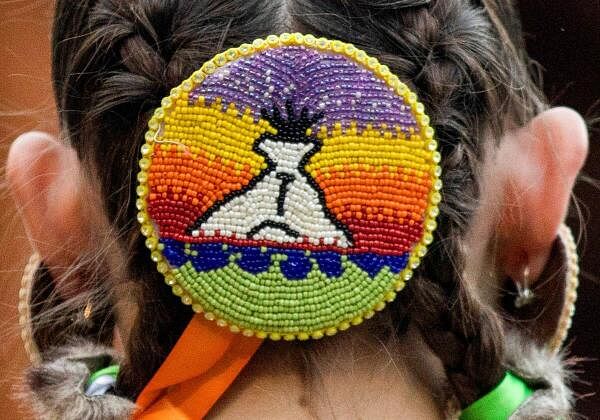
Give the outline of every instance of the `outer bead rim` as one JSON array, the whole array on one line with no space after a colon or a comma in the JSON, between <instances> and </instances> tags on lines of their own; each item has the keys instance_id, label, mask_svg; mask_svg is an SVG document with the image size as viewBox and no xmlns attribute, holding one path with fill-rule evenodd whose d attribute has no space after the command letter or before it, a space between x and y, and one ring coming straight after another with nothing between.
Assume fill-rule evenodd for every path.
<instances>
[{"instance_id":1,"label":"outer bead rim","mask_svg":"<svg viewBox=\"0 0 600 420\"><path fill-rule=\"evenodd\" d=\"M317 38L312 34L284 33L280 35L270 35L264 39L256 39L250 44L243 44L216 55L177 87L172 89L169 96L162 99L160 107L156 109L148 124L148 130L145 135L145 142L141 149L140 170L138 174L137 200L138 216L142 234L146 237L146 245L149 249L160 273L164 275L166 284L172 287L172 292L181 298L183 304L191 306L195 313L204 313L205 318L216 322L219 326L228 328L232 332L263 339L268 338L275 341L283 339L288 341L295 340L319 339L347 329L352 325L358 325L385 308L386 304L393 301L419 265L433 239L433 233L437 226L436 217L439 213L438 205L441 200L441 169L439 165L441 157L437 149L433 128L429 124L429 118L425 113L424 105L419 102L415 93L375 57L369 57L367 53L351 44L324 38ZM252 330L229 324L226 320L216 318L214 314L207 312L185 292L185 286L179 283L172 274L170 266L162 254L158 236L147 211L148 181L148 171L151 165L151 158L155 142L159 139L161 126L167 113L172 107L175 99L185 98L192 89L220 67L244 57L249 57L258 52L268 49L294 45L303 45L319 50L343 55L373 72L398 94L410 107L428 148L432 153L432 167L431 171L432 187L428 199L422 237L409 254L407 265L398 276L398 279L386 293L384 299L365 311L361 316L323 330L290 334Z\"/></svg>"}]
</instances>

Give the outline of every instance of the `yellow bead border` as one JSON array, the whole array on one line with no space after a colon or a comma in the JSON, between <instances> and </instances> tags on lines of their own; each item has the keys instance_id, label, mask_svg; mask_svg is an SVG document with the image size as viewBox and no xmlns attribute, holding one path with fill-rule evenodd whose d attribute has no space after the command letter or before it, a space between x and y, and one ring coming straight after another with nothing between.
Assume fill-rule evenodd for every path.
<instances>
[{"instance_id":1,"label":"yellow bead border","mask_svg":"<svg viewBox=\"0 0 600 420\"><path fill-rule=\"evenodd\" d=\"M407 266L400 274L392 289L385 294L384 299L358 317L334 327L322 330L292 334L280 334L276 332L256 331L229 324L226 320L216 318L215 313L204 313L205 318L215 322L222 327L228 327L231 332L275 340L296 340L319 339L326 335L330 336L347 329L352 325L357 325L385 308L387 302L392 302L419 265L433 239L433 233L437 226L436 218L439 213L442 186L440 162L441 158L434 135L434 129L429 125L430 119L425 113L424 105L419 102L415 93L375 57L371 57L364 51L349 43L297 33L283 33L279 35L270 35L263 39L256 39L250 44L246 43L218 54L203 64L203 66L171 91L169 96L162 99L161 105L154 113L148 124L148 130L145 135L145 143L141 148L142 157L139 162L140 170L138 174L137 200L138 218L142 233L146 238L146 245L151 252L151 257L157 265L157 270L164 275L166 284L172 287L173 293L181 298L182 304L191 305L196 314L204 312L202 307L194 301L172 274L169 264L162 254L159 239L147 210L146 200L149 192L148 182L148 172L155 143L159 138L162 124L168 111L172 108L175 100L181 98L187 98L189 92L202 83L206 77L221 67L240 58L248 57L263 50L285 46L303 45L317 50L341 54L373 72L399 95L411 109L428 149L432 152L432 168L430 173L432 180L432 188L428 198L423 236L410 253Z\"/></svg>"}]
</instances>

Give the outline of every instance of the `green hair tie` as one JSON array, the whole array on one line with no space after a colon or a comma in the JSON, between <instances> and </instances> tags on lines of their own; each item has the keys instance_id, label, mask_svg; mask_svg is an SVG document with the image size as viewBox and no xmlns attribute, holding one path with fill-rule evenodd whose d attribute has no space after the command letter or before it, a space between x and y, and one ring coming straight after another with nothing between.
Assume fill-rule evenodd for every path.
<instances>
[{"instance_id":1,"label":"green hair tie","mask_svg":"<svg viewBox=\"0 0 600 420\"><path fill-rule=\"evenodd\" d=\"M111 365L109 366L94 372L95 373L91 374L87 382L86 387L88 387L101 376L110 376L116 379L118 375L120 369L119 365Z\"/></svg>"},{"instance_id":2,"label":"green hair tie","mask_svg":"<svg viewBox=\"0 0 600 420\"><path fill-rule=\"evenodd\" d=\"M502 381L492 390L487 394L463 410L460 416L460 420L506 420L514 413L519 406L533 394L534 390L522 379L509 372L506 373Z\"/></svg>"}]
</instances>

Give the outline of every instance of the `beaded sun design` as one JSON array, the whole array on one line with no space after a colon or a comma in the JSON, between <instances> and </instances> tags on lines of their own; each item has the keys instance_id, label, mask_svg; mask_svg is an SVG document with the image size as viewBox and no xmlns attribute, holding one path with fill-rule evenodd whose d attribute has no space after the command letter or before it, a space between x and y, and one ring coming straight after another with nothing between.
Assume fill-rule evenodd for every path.
<instances>
[{"instance_id":1,"label":"beaded sun design","mask_svg":"<svg viewBox=\"0 0 600 420\"><path fill-rule=\"evenodd\" d=\"M432 240L440 197L440 157L429 120L417 98L387 67L352 45L299 33L267 37L217 55L167 96L150 121L140 163L138 194L139 221L153 260L175 294L205 317L244 335L277 340L319 338L360 323L392 301L410 277Z\"/></svg>"}]
</instances>

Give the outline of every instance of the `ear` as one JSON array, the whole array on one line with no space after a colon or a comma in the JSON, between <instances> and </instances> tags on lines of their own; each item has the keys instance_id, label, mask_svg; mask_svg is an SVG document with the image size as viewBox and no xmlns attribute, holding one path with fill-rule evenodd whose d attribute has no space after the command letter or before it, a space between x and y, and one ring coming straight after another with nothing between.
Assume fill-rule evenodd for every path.
<instances>
[{"instance_id":1,"label":"ear","mask_svg":"<svg viewBox=\"0 0 600 420\"><path fill-rule=\"evenodd\" d=\"M544 268L561 224L565 218L575 180L586 159L588 148L588 138L586 126L581 116L573 110L566 108L555 108L541 113L526 126L508 134L500 146L494 166L496 176L495 187L500 206L496 223L497 259L504 274L518 282L524 282L525 270L529 270L529 282L533 283L538 279Z\"/></svg>"},{"instance_id":2,"label":"ear","mask_svg":"<svg viewBox=\"0 0 600 420\"><path fill-rule=\"evenodd\" d=\"M82 211L80 165L74 150L60 143L50 135L38 132L29 132L18 137L11 146L7 162L7 173L8 185L21 216L32 247L38 252L49 269L54 279L63 279L66 271L76 260L81 251L85 248L88 231ZM63 295L69 295L77 291L75 282L57 280L56 289Z\"/></svg>"}]
</instances>

